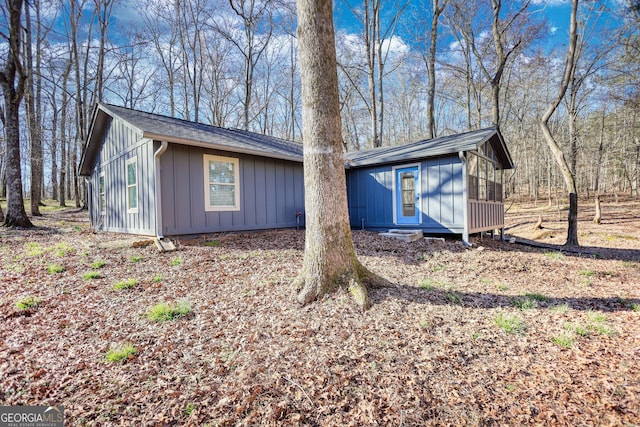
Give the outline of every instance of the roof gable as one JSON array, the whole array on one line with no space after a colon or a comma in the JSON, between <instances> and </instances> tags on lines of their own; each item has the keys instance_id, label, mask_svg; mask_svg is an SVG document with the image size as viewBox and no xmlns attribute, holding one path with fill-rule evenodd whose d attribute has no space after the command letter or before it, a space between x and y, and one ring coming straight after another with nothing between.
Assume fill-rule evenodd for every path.
<instances>
[{"instance_id":1,"label":"roof gable","mask_svg":"<svg viewBox=\"0 0 640 427\"><path fill-rule=\"evenodd\" d=\"M497 128L488 128L469 132L420 141L404 145L391 146L346 153L346 167L360 167L380 164L384 164L415 160L477 150L486 142L490 142L496 153L497 158L506 170L515 167L501 134Z\"/></svg>"}]
</instances>

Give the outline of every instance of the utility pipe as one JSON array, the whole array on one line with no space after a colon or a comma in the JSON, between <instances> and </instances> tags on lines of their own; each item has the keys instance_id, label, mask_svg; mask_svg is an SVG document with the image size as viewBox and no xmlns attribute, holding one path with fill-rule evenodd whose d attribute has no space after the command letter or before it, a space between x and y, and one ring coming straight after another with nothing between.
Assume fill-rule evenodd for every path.
<instances>
[{"instance_id":1,"label":"utility pipe","mask_svg":"<svg viewBox=\"0 0 640 427\"><path fill-rule=\"evenodd\" d=\"M155 185L155 198L156 220L156 235L158 239L162 239L164 237L162 228L163 224L162 219L161 181L160 170L160 158L165 151L167 150L168 146L168 141L161 141L160 146L154 153L155 169L154 167Z\"/></svg>"}]
</instances>

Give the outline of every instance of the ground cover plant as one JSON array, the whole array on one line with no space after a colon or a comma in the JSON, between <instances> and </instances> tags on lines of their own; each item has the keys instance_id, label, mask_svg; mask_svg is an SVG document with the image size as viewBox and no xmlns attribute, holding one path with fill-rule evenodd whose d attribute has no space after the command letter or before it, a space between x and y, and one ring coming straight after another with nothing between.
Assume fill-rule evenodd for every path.
<instances>
[{"instance_id":1,"label":"ground cover plant","mask_svg":"<svg viewBox=\"0 0 640 427\"><path fill-rule=\"evenodd\" d=\"M72 210L51 212L33 220L40 228L32 230L0 229L0 402L5 405L64 405L68 425L317 426L354 425L639 425L640 358L640 202L613 204L604 199L602 226L593 225L585 202L578 229L583 247L573 253L561 248L565 210L517 203L507 212L507 233L552 247L542 248L478 238L473 248L464 248L458 240L405 243L358 230L353 236L361 262L390 281L392 285L372 293L373 308L361 314L347 291L302 308L296 304L292 282L302 263L305 232L292 230L203 236L176 240L177 253L159 254L154 246L133 248L131 235L89 232L85 213ZM150 308L161 302L188 301L192 312L175 320L158 322L146 318ZM30 296L39 298L38 307L20 311L15 302ZM135 289L115 293L113 284L135 276ZM541 212L548 235L537 239L533 227ZM47 266L64 264L65 271L50 275ZM85 280L83 274L100 269L99 277Z\"/></svg>"}]
</instances>

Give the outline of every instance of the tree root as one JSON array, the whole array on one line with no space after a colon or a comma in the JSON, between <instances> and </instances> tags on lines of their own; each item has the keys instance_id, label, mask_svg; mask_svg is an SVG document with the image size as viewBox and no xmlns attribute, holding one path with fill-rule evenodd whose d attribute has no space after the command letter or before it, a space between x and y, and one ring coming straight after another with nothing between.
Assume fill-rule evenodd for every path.
<instances>
[{"instance_id":1,"label":"tree root","mask_svg":"<svg viewBox=\"0 0 640 427\"><path fill-rule=\"evenodd\" d=\"M306 278L303 270L294 281L293 286L300 290L296 298L301 305L305 305L333 292L340 287L350 292L359 308L364 312L371 307L371 302L369 296L369 291L378 288L390 286L390 284L387 280L364 267L360 262L356 261L355 267L336 278L322 278L318 277Z\"/></svg>"}]
</instances>

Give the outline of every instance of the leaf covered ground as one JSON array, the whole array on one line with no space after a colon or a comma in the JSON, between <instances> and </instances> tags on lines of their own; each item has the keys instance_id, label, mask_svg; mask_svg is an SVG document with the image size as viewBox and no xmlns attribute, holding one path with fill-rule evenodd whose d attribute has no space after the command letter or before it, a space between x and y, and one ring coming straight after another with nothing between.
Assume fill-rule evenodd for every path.
<instances>
[{"instance_id":1,"label":"leaf covered ground","mask_svg":"<svg viewBox=\"0 0 640 427\"><path fill-rule=\"evenodd\" d=\"M477 238L473 248L464 248L457 239L406 243L355 230L354 239L361 262L394 284L372 294L373 308L362 314L346 292L305 307L297 306L292 282L303 260L304 232L292 230L201 236L177 240L177 251L162 254L153 245L134 248L128 235L89 232L86 213L68 210L35 218L36 230L0 229L0 405L64 404L67 425L232 426L257 425L359 426L396 425L640 425L640 202L605 203L602 226L590 224L589 207L584 207L579 228L584 253L561 252L565 211L520 205L508 210L508 233L553 246L541 248ZM159 303L181 310L164 320L150 320L149 311ZM544 215L543 230L530 230L540 213Z\"/></svg>"}]
</instances>

